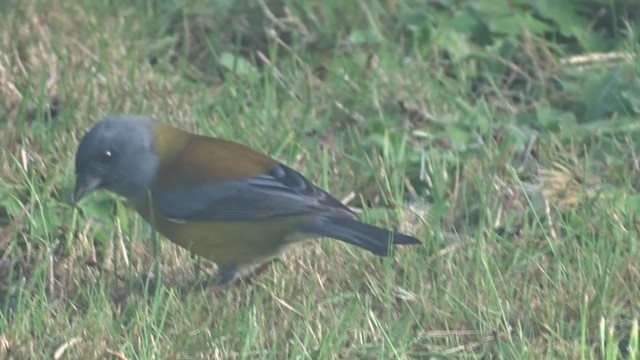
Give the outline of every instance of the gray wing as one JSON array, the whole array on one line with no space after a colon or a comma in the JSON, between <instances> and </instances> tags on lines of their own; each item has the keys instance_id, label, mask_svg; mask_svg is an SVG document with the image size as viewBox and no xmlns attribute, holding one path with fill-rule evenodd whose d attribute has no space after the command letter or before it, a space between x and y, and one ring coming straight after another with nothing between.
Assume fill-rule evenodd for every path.
<instances>
[{"instance_id":1,"label":"gray wing","mask_svg":"<svg viewBox=\"0 0 640 360\"><path fill-rule=\"evenodd\" d=\"M262 175L250 178L233 180L209 182L187 187L181 187L157 190L152 192L156 206L163 215L172 219L185 220L250 220L267 219L294 215L315 214L350 217L356 216L349 209L329 194L314 185L296 171L282 164L277 164L266 173Z\"/></svg>"}]
</instances>

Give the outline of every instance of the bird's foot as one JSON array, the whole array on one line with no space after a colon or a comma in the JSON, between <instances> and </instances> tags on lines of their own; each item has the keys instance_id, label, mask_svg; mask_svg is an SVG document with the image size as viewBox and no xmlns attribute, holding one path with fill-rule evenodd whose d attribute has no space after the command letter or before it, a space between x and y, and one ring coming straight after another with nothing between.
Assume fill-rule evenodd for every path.
<instances>
[{"instance_id":1,"label":"bird's foot","mask_svg":"<svg viewBox=\"0 0 640 360\"><path fill-rule=\"evenodd\" d=\"M227 285L232 283L239 278L239 271L237 266L233 265L226 265L222 266L219 266L218 270L217 279L217 283L220 285Z\"/></svg>"},{"instance_id":2,"label":"bird's foot","mask_svg":"<svg viewBox=\"0 0 640 360\"><path fill-rule=\"evenodd\" d=\"M280 258L274 258L274 259L256 266L252 269L244 272L240 270L238 266L232 266L224 265L219 267L217 278L217 283L220 285L227 285L237 283L251 284L256 277L263 274L275 263L284 263Z\"/></svg>"}]
</instances>

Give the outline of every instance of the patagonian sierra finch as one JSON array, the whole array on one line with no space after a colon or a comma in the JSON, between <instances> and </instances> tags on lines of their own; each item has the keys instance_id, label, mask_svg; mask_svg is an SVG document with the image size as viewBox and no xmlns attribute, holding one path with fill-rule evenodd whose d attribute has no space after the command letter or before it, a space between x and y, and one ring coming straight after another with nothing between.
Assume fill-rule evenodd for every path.
<instances>
[{"instance_id":1,"label":"patagonian sierra finch","mask_svg":"<svg viewBox=\"0 0 640 360\"><path fill-rule=\"evenodd\" d=\"M132 115L120 115L103 119L84 135L77 150L75 166L76 178L74 201L97 189L105 189L125 197L143 218L154 226L158 232L181 247L215 262L219 268L219 282L224 283L234 280L241 269L275 258L291 244L312 238L329 237L363 248L379 256L389 256L391 245L408 245L421 243L416 238L360 222L352 211L325 191L314 185L298 172L267 156L242 145L221 139L192 134L144 116Z\"/></svg>"}]
</instances>

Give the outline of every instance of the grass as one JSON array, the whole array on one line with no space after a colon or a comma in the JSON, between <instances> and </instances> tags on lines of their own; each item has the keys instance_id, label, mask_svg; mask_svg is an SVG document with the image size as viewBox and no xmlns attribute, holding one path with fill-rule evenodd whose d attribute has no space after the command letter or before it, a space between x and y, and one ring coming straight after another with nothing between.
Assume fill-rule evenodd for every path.
<instances>
[{"instance_id":1,"label":"grass","mask_svg":"<svg viewBox=\"0 0 640 360\"><path fill-rule=\"evenodd\" d=\"M606 37L598 30L598 20L571 45L519 25L512 33L470 31L469 5L463 1L450 14L434 4L411 0L374 2L304 1L229 2L208 0L152 2L32 1L4 1L0 25L0 358L103 358L126 359L167 358L318 358L576 358L595 359L638 358L639 271L638 218L640 88L636 20L632 18ZM352 206L364 208L363 219L380 225L399 228L423 238L423 246L400 249L392 259L379 259L328 239L305 244L288 252L285 260L248 284L222 288L197 285L214 274L214 267L164 241L160 243L161 278L155 292L144 286L155 261L150 229L119 199L106 194L94 194L75 209L69 202L73 179L73 158L78 139L95 121L111 113L144 113L195 132L227 138L255 147L293 166ZM628 55L577 65L564 59L605 51ZM476 39L489 36L489 44Z\"/></svg>"}]
</instances>

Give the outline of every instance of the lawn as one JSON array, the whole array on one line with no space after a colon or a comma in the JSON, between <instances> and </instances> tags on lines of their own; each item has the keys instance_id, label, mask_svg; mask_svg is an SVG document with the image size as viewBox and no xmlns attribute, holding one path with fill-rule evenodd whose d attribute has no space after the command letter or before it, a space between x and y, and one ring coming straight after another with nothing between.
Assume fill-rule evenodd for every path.
<instances>
[{"instance_id":1,"label":"lawn","mask_svg":"<svg viewBox=\"0 0 640 360\"><path fill-rule=\"evenodd\" d=\"M390 0L242 0L92 1L0 0L0 359L294 359L618 359L639 359L640 277L640 146L640 5L634 0L470 0L448 1ZM254 147L289 165L360 212L362 220L418 236L424 244L400 248L385 260L328 238L306 243L287 252L283 260L248 282L224 287L211 284L216 265L193 256L155 234L121 198L102 192L89 196L77 206L71 203L75 151L80 137L100 118L119 113L145 114L192 132L229 139Z\"/></svg>"}]
</instances>

